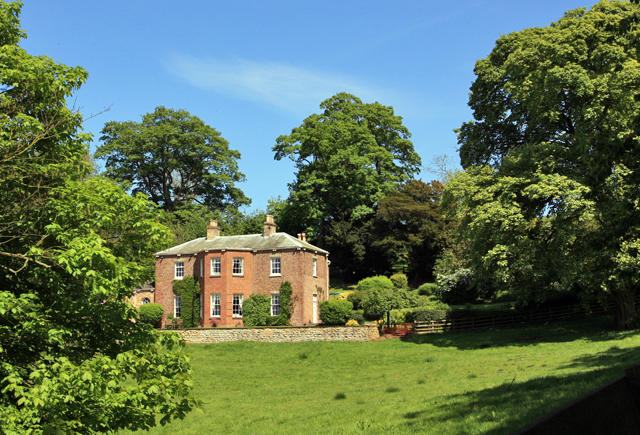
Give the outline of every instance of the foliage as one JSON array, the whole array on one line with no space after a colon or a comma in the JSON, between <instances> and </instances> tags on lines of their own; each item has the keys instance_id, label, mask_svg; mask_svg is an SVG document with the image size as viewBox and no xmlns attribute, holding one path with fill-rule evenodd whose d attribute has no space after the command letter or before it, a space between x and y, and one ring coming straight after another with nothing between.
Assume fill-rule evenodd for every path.
<instances>
[{"instance_id":1,"label":"foliage","mask_svg":"<svg viewBox=\"0 0 640 435\"><path fill-rule=\"evenodd\" d=\"M408 287L408 280L406 275L402 273L396 273L389 278L392 282L394 287L398 289L407 289Z\"/></svg>"},{"instance_id":2,"label":"foliage","mask_svg":"<svg viewBox=\"0 0 640 435\"><path fill-rule=\"evenodd\" d=\"M363 292L367 292L373 289L381 288L390 289L394 288L393 282L389 278L385 276L373 276L360 280L357 285L357 290Z\"/></svg>"},{"instance_id":3,"label":"foliage","mask_svg":"<svg viewBox=\"0 0 640 435\"><path fill-rule=\"evenodd\" d=\"M440 288L437 283L424 283L417 288L417 293L422 296L433 297L437 299L441 299L442 295Z\"/></svg>"},{"instance_id":4,"label":"foliage","mask_svg":"<svg viewBox=\"0 0 640 435\"><path fill-rule=\"evenodd\" d=\"M187 111L170 109L160 106L151 113L144 114L140 123L131 121L123 122L113 121L106 123L101 133L102 144L96 150L96 158L105 160L107 176L121 182L131 183L133 193L143 192L166 211L174 211L195 202L204 205L210 209L223 209L228 206L236 207L251 203L241 190L235 187L235 183L244 181L244 175L238 171L239 152L230 149L227 141L213 128L205 124L200 118L190 115Z\"/></svg>"},{"instance_id":5,"label":"foliage","mask_svg":"<svg viewBox=\"0 0 640 435\"><path fill-rule=\"evenodd\" d=\"M260 294L254 294L243 301L242 311L243 317L243 323L245 327L266 326L269 324L271 304L271 300L268 296Z\"/></svg>"},{"instance_id":6,"label":"foliage","mask_svg":"<svg viewBox=\"0 0 640 435\"><path fill-rule=\"evenodd\" d=\"M359 322L353 319L351 319L346 322L345 326L350 327L360 326Z\"/></svg>"},{"instance_id":7,"label":"foliage","mask_svg":"<svg viewBox=\"0 0 640 435\"><path fill-rule=\"evenodd\" d=\"M450 304L461 304L475 302L478 296L476 290L473 272L469 269L458 269L455 273L448 275L437 275L437 282L440 294L441 293L443 302Z\"/></svg>"},{"instance_id":8,"label":"foliage","mask_svg":"<svg viewBox=\"0 0 640 435\"><path fill-rule=\"evenodd\" d=\"M319 306L320 310L320 318L325 325L344 325L349 320L353 310L353 305L347 301L329 300L321 301Z\"/></svg>"},{"instance_id":9,"label":"foliage","mask_svg":"<svg viewBox=\"0 0 640 435\"><path fill-rule=\"evenodd\" d=\"M391 270L400 271L409 275L412 281L423 281L432 278L432 271L436 259L447 242L449 224L439 206L443 191L443 185L437 181L426 183L419 180L410 180L396 186L388 195L379 201L370 237L372 253L368 258L368 262L373 264L378 273Z\"/></svg>"},{"instance_id":10,"label":"foliage","mask_svg":"<svg viewBox=\"0 0 640 435\"><path fill-rule=\"evenodd\" d=\"M349 318L358 322L358 324L363 325L365 321L363 313L363 312L364 311L355 309L355 305L354 308L354 310Z\"/></svg>"},{"instance_id":11,"label":"foliage","mask_svg":"<svg viewBox=\"0 0 640 435\"><path fill-rule=\"evenodd\" d=\"M409 311L405 315L405 322L411 323L415 322L419 322L440 321L446 319L449 311L420 307Z\"/></svg>"},{"instance_id":12,"label":"foliage","mask_svg":"<svg viewBox=\"0 0 640 435\"><path fill-rule=\"evenodd\" d=\"M353 304L354 310L359 310L360 308L362 299L365 297L365 293L362 291L358 290L353 292L349 292L348 296L346 297L346 301L347 300Z\"/></svg>"},{"instance_id":13,"label":"foliage","mask_svg":"<svg viewBox=\"0 0 640 435\"><path fill-rule=\"evenodd\" d=\"M362 265L366 248L366 238L361 230L375 213L375 204L389 193L396 184L411 178L420 170L420 159L409 139L411 134L403 124L401 117L395 115L392 107L376 103L366 104L356 97L346 93L339 93L321 103L322 113L309 116L288 135L279 136L273 149L276 161L286 157L292 160L296 168L296 180L290 184L290 195L287 202L286 220L297 224L291 233L308 232L311 240L322 248L328 249L336 259L335 263L352 269Z\"/></svg>"},{"instance_id":14,"label":"foliage","mask_svg":"<svg viewBox=\"0 0 640 435\"><path fill-rule=\"evenodd\" d=\"M372 320L382 319L386 313L396 308L405 308L405 306L398 296L398 292L392 288L380 287L374 287L367 291L364 298L361 302L361 306L364 310L364 314L365 318Z\"/></svg>"},{"instance_id":15,"label":"foliage","mask_svg":"<svg viewBox=\"0 0 640 435\"><path fill-rule=\"evenodd\" d=\"M453 192L449 205L459 204L457 216L463 221L462 236L471 243L471 265L474 272L491 277L502 288L518 289L522 299L543 299L548 291L579 287L584 297L594 296L612 300L616 305L616 325L623 329L628 319L636 315L633 298L640 283L640 209L638 135L640 128L640 102L635 84L640 77L639 56L635 41L640 33L638 2L602 1L591 8L571 11L551 26L524 30L502 36L488 57L477 62L469 103L473 111L474 121L463 124L459 133L460 156L467 175L450 185Z\"/></svg>"},{"instance_id":16,"label":"foliage","mask_svg":"<svg viewBox=\"0 0 640 435\"><path fill-rule=\"evenodd\" d=\"M184 278L173 282L173 289L175 293L181 296L182 305L181 306L180 318L183 319L183 326L188 328L200 326L200 282L193 276L185 276Z\"/></svg>"},{"instance_id":17,"label":"foliage","mask_svg":"<svg viewBox=\"0 0 640 435\"><path fill-rule=\"evenodd\" d=\"M273 326L285 326L290 325L290 320L294 310L295 303L295 299L292 295L293 291L291 283L288 281L284 281L280 286L279 290L280 298L280 312L279 316L270 319L269 324Z\"/></svg>"},{"instance_id":18,"label":"foliage","mask_svg":"<svg viewBox=\"0 0 640 435\"><path fill-rule=\"evenodd\" d=\"M153 326L162 320L162 317L164 313L164 309L162 305L157 303L148 303L140 306L139 311L139 321L146 323Z\"/></svg>"},{"instance_id":19,"label":"foliage","mask_svg":"<svg viewBox=\"0 0 640 435\"><path fill-rule=\"evenodd\" d=\"M192 383L189 361L176 334L162 334L143 322L133 322L139 312L127 302L133 288L153 278L153 253L166 248L169 231L157 222L158 210L144 197L127 195L111 181L98 177L89 178L90 167L86 162L88 136L80 133L81 114L67 109L66 101L88 77L81 67L71 68L43 56L30 56L18 45L25 32L19 28L20 3L0 2L0 177L0 362L0 427L3 433L104 433L124 428L145 429L182 417L199 402L191 395Z\"/></svg>"}]
</instances>

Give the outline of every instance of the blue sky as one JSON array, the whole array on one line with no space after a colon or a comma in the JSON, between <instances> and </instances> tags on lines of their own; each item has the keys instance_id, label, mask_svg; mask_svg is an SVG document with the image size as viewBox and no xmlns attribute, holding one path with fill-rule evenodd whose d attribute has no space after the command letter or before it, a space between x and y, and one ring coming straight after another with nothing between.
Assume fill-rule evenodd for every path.
<instances>
[{"instance_id":1,"label":"blue sky","mask_svg":"<svg viewBox=\"0 0 640 435\"><path fill-rule=\"evenodd\" d=\"M259 1L77 0L26 0L20 17L29 37L21 44L32 55L44 55L69 66L81 66L89 72L89 80L69 103L81 109L85 118L109 110L86 121L83 128L94 135L93 151L106 121L141 121L141 115L153 111L156 106L185 109L219 131L242 156L239 165L247 180L239 186L253 202L247 210L264 209L270 197L288 197L287 183L294 181L294 169L290 161L275 161L271 150L277 137L300 125L304 118L319 111L319 103L341 91L350 92L363 100L393 106L396 114L402 116L425 166L435 155L456 155L456 128L473 117L467 105L475 60L488 56L498 36L529 27L545 26L559 19L567 10L594 5L594 0L531 0L374 1ZM434 176L425 170L418 177L429 182Z\"/></svg>"}]
</instances>

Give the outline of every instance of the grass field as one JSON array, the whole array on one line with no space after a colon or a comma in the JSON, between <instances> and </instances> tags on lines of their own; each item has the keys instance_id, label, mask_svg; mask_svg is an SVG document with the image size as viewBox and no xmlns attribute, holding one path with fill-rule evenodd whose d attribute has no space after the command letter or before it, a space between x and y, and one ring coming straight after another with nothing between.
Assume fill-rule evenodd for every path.
<instances>
[{"instance_id":1,"label":"grass field","mask_svg":"<svg viewBox=\"0 0 640 435\"><path fill-rule=\"evenodd\" d=\"M195 372L196 395L204 401L204 412L193 412L185 420L152 430L151 434L400 434L415 433L438 434L506 434L594 388L624 374L624 369L640 362L640 333L612 331L609 327L613 320L605 317L584 319L551 325L525 326L489 331L433 334L408 340L394 339L363 343L335 342L314 342L277 344L242 342L188 346Z\"/></svg>"}]
</instances>

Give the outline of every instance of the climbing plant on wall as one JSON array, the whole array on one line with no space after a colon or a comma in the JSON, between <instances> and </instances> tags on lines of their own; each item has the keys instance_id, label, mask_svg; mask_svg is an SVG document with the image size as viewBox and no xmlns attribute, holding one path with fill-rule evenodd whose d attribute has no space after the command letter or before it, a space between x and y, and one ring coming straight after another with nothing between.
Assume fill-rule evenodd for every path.
<instances>
[{"instance_id":1,"label":"climbing plant on wall","mask_svg":"<svg viewBox=\"0 0 640 435\"><path fill-rule=\"evenodd\" d=\"M176 294L180 295L182 301L180 318L183 318L183 327L195 327L199 325L200 311L200 283L192 276L187 276L180 280L174 281L173 287Z\"/></svg>"}]
</instances>

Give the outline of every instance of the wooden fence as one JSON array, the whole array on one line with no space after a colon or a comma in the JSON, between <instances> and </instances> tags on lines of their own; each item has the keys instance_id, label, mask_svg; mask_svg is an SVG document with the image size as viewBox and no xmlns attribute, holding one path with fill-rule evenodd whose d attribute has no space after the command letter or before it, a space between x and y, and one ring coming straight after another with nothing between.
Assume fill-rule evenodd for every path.
<instances>
[{"instance_id":1,"label":"wooden fence","mask_svg":"<svg viewBox=\"0 0 640 435\"><path fill-rule=\"evenodd\" d=\"M432 333L445 331L466 330L482 328L487 328L525 323L541 322L562 320L581 316L602 314L613 310L613 305L608 303L605 307L597 303L593 303L588 306L579 306L561 307L533 310L525 312L520 312L506 313L502 315L483 316L427 322L417 322L413 324L414 328L412 332L418 334ZM640 304L640 294L636 299L636 304Z\"/></svg>"}]
</instances>

